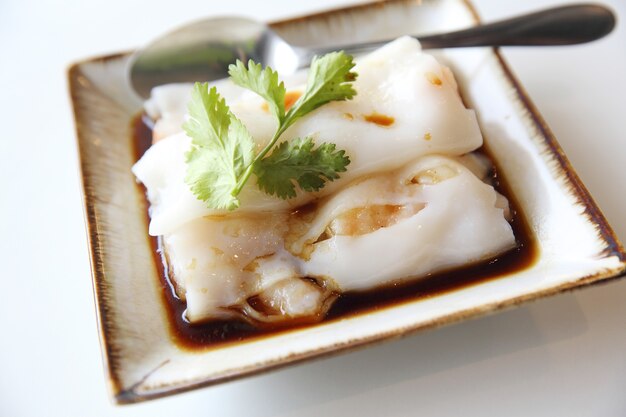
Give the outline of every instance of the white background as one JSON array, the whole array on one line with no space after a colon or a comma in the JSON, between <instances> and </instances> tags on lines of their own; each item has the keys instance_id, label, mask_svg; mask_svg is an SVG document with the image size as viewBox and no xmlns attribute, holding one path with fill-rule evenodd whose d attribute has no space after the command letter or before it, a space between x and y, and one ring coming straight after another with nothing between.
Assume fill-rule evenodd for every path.
<instances>
[{"instance_id":1,"label":"white background","mask_svg":"<svg viewBox=\"0 0 626 417\"><path fill-rule=\"evenodd\" d=\"M626 280L547 299L504 313L412 336L406 339L248 379L143 404L120 407L112 406L107 396L97 334L80 193L74 132L65 74L68 63L85 57L135 48L175 25L204 16L239 13L266 21L359 1L318 0L314 2L239 0L216 2L205 0L149 1L109 0L0 0L0 265L2 289L0 300L0 416L336 416L472 416L626 416ZM584 46L549 48L505 49L504 53L622 241L626 241L626 55L626 29L620 24L615 32L604 40ZM536 0L514 1L474 0L483 19L490 20L560 2ZM626 1L607 1L621 18L626 19Z\"/></svg>"}]
</instances>

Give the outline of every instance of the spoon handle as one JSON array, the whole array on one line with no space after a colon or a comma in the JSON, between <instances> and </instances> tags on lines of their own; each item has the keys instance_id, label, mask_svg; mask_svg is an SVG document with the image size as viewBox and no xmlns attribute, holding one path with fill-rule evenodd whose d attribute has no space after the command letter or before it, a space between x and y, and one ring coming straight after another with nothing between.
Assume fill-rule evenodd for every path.
<instances>
[{"instance_id":1,"label":"spoon handle","mask_svg":"<svg viewBox=\"0 0 626 417\"><path fill-rule=\"evenodd\" d=\"M549 9L477 27L450 33L419 38L424 48L462 47L473 46L504 46L565 45L589 42L600 38L611 32L615 24L615 18L612 12L603 6L593 5L572 5Z\"/></svg>"},{"instance_id":2,"label":"spoon handle","mask_svg":"<svg viewBox=\"0 0 626 417\"><path fill-rule=\"evenodd\" d=\"M416 36L424 49L460 47L487 46L506 46L565 45L589 42L600 38L611 32L615 24L615 17L611 10L602 6L589 4L580 4L553 8L463 30L448 33L425 36ZM325 48L307 48L300 53L311 57L335 50L344 50L350 53L368 52L390 41L386 40L354 45L336 46Z\"/></svg>"}]
</instances>

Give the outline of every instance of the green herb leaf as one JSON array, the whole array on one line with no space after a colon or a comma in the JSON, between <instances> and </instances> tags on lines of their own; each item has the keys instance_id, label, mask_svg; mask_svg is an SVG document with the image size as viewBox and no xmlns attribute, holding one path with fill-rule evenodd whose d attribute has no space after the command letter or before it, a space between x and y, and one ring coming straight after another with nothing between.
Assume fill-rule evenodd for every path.
<instances>
[{"instance_id":1,"label":"green herb leaf","mask_svg":"<svg viewBox=\"0 0 626 417\"><path fill-rule=\"evenodd\" d=\"M351 83L356 79L357 74L353 72L353 58L343 52L334 52L319 58L313 58L305 92L286 114L284 102L286 91L283 83L279 81L277 73L268 67L264 69L250 60L247 67L240 61L229 67L229 73L234 83L256 93L266 100L278 123L277 129L269 143L255 156L255 143L246 128L230 111L227 105L214 88L208 90L208 84L196 83L189 106L190 120L183 125L184 130L192 139L192 149L186 154L187 170L186 181L194 194L212 208L232 210L240 206L237 197L253 173L257 176L258 187L267 193L285 199L296 196L296 185L306 191L318 191L328 182L337 179L340 172L344 172L350 161L343 150L336 150L335 144L325 143L316 148L311 137L282 143L267 156L283 133L300 118L328 102L352 99L356 93Z\"/></svg>"},{"instance_id":2,"label":"green herb leaf","mask_svg":"<svg viewBox=\"0 0 626 417\"><path fill-rule=\"evenodd\" d=\"M254 168L259 188L270 195L276 195L283 199L296 197L295 182L305 191L317 191L325 186L326 181L332 181L339 178L339 172L345 172L350 161L343 150L336 150L336 146L331 143L322 143L317 149L311 137L297 138L289 142L283 142L273 150L271 155L261 160Z\"/></svg>"},{"instance_id":3,"label":"green herb leaf","mask_svg":"<svg viewBox=\"0 0 626 417\"><path fill-rule=\"evenodd\" d=\"M188 111L191 118L183 124L183 129L192 140L194 145L207 147L216 146L222 142L222 138L226 135L230 122L230 111L224 100L220 97L215 87L208 89L208 83L196 83L192 92L192 99L188 106Z\"/></svg>"},{"instance_id":4,"label":"green herb leaf","mask_svg":"<svg viewBox=\"0 0 626 417\"><path fill-rule=\"evenodd\" d=\"M329 53L321 57L315 57L312 62L308 76L306 89L304 93L296 102L288 112L286 116L283 131L297 120L319 107L332 101L342 101L351 99L357 94L351 83L356 80L357 73L351 71L354 66L353 57L342 51Z\"/></svg>"},{"instance_id":5,"label":"green herb leaf","mask_svg":"<svg viewBox=\"0 0 626 417\"><path fill-rule=\"evenodd\" d=\"M215 88L208 89L208 83L196 83L193 90L189 110L190 119L183 125L184 130L192 139L192 149L186 154L187 172L185 180L196 197L205 202L212 208L233 210L239 207L239 201L234 191L243 173L252 162L254 157L254 141L244 126L230 111L224 100L217 92Z\"/></svg>"},{"instance_id":6,"label":"green herb leaf","mask_svg":"<svg viewBox=\"0 0 626 417\"><path fill-rule=\"evenodd\" d=\"M277 120L280 125L285 115L285 98L286 90L283 82L279 82L278 73L269 67L262 69L261 64L255 64L254 60L249 60L247 68L239 59L236 63L229 66L229 74L233 82L241 87L246 88L256 93L267 101L270 110Z\"/></svg>"}]
</instances>

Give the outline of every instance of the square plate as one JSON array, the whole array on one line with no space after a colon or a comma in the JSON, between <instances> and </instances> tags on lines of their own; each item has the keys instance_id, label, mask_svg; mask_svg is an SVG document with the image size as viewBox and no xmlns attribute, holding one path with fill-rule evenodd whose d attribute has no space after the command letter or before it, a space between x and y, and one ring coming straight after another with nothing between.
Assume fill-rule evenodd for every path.
<instances>
[{"instance_id":1,"label":"square plate","mask_svg":"<svg viewBox=\"0 0 626 417\"><path fill-rule=\"evenodd\" d=\"M130 170L135 160L130 120L141 110L141 103L130 91L124 74L128 54L101 57L74 64L68 73L75 114L94 287L102 347L111 393L117 403L128 403L155 398L275 368L489 313L534 299L619 276L626 271L626 253L566 159L558 143L497 51L490 47L437 51L438 58L452 67L467 104L476 110L485 140L526 219L539 250L535 262L528 267L479 284L377 310L245 342L202 349L190 349L175 343L147 229L146 202ZM478 19L471 5L463 0L428 1L424 2L394 0L357 6L274 23L272 28L294 44L336 44L455 29L476 24Z\"/></svg>"}]
</instances>

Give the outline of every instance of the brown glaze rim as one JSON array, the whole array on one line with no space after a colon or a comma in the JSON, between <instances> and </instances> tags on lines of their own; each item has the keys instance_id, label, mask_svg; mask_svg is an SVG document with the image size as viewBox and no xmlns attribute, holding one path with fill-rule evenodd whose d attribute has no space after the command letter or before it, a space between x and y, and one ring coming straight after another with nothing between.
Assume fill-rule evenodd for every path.
<instances>
[{"instance_id":1,"label":"brown glaze rim","mask_svg":"<svg viewBox=\"0 0 626 417\"><path fill-rule=\"evenodd\" d=\"M68 83L73 109L79 157L79 168L82 186L82 196L94 292L94 297L103 362L113 399L118 404L129 404L155 399L274 370L311 360L330 357L378 343L402 338L423 330L432 329L511 308L535 300L584 287L611 282L623 277L626 272L626 252L588 191L574 170L552 132L497 48L493 52L520 101L548 147L550 153L558 163L558 173L566 178L567 185L584 208L584 213L597 228L607 247L600 254L604 257L615 256L622 262L621 268L610 269L550 288L506 300L468 309L414 325L313 350L237 369L230 372L188 383L178 381L176 386L167 385L151 388L151 392L140 393L135 390L142 380L127 388L123 388L118 375L117 355L108 338L114 336L114 329L109 326L109 314L105 293L103 261L100 238L97 231L97 219L91 181L85 174L86 161L81 150L82 125L77 93L80 88L81 64L93 62L103 62L123 57L131 52L111 54L78 61L68 68ZM270 23L274 27L328 17L336 14L371 9L381 9L390 4L404 4L422 3L418 0L382 0L334 9L286 19ZM476 22L480 22L479 15L470 0L461 0Z\"/></svg>"},{"instance_id":2,"label":"brown glaze rim","mask_svg":"<svg viewBox=\"0 0 626 417\"><path fill-rule=\"evenodd\" d=\"M89 248L89 254L96 316L103 364L110 391L115 395L116 402L119 393L124 392L116 370L117 364L117 354L109 339L109 335L114 338L115 328L110 326L109 313L106 298L105 287L104 257L102 255L102 243L98 231L98 220L95 207L95 197L92 191L94 187L89 176L84 173L88 171L84 168L89 162L83 156L83 150L81 144L82 131L81 114L82 110L79 105L78 90L84 88L79 78L83 76L80 66L89 62L104 62L122 58L127 53L116 53L109 55L89 58L70 65L67 71L69 93L72 104L75 123L76 141L79 159L78 167L80 178L87 240Z\"/></svg>"},{"instance_id":3,"label":"brown glaze rim","mask_svg":"<svg viewBox=\"0 0 626 417\"><path fill-rule=\"evenodd\" d=\"M114 391L116 403L121 405L141 402L165 397L236 380L247 377L261 374L306 362L338 356L342 354L352 352L365 347L403 338L410 336L418 332L438 328L471 319L485 316L510 309L534 301L554 295L572 291L592 285L605 284L621 278L626 271L624 266L619 272L609 271L584 277L578 280L545 290L531 293L503 301L489 304L461 311L418 324L367 337L355 339L299 354L293 354L283 358L256 364L227 373L173 388L168 385L160 387L153 387L153 392L145 393L136 393L133 388L136 384L129 389Z\"/></svg>"},{"instance_id":4,"label":"brown glaze rim","mask_svg":"<svg viewBox=\"0 0 626 417\"><path fill-rule=\"evenodd\" d=\"M534 125L538 128L542 138L548 147L551 154L559 166L559 173L564 176L580 204L584 207L584 214L598 227L598 231L607 245L601 254L605 256L616 256L622 262L626 261L626 254L622 245L606 219L573 167L553 133L540 113L500 52L499 48L494 48L494 53L507 78L514 88L517 97L528 111Z\"/></svg>"}]
</instances>

